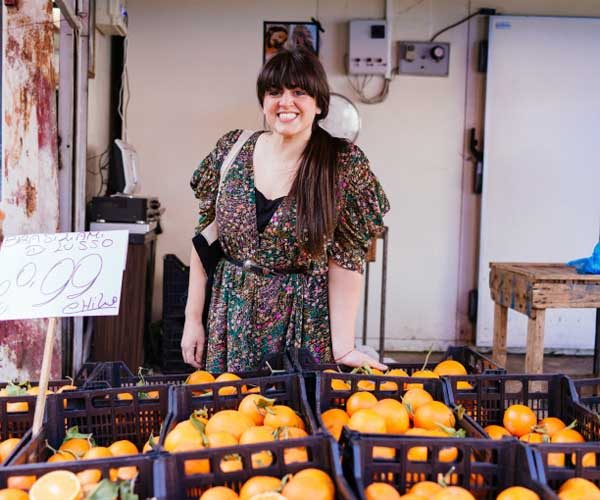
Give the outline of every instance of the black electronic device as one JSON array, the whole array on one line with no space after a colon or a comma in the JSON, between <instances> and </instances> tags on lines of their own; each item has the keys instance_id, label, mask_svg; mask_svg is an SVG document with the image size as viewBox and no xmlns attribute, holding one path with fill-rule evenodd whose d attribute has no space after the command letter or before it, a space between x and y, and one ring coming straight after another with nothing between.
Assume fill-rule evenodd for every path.
<instances>
[{"instance_id":1,"label":"black electronic device","mask_svg":"<svg viewBox=\"0 0 600 500\"><path fill-rule=\"evenodd\" d=\"M158 198L151 197L115 195L113 196L94 197L90 203L90 207L89 220L93 222L113 222L136 223L147 223L151 221L157 221L164 210L161 207Z\"/></svg>"}]
</instances>

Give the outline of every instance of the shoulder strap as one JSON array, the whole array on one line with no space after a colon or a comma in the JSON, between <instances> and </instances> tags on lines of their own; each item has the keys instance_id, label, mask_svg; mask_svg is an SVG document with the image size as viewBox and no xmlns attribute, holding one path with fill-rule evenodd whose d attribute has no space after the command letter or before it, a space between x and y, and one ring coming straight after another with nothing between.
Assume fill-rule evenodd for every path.
<instances>
[{"instance_id":1,"label":"shoulder strap","mask_svg":"<svg viewBox=\"0 0 600 500\"><path fill-rule=\"evenodd\" d=\"M229 169L233 163L240 151L243 146L251 136L255 132L251 130L243 130L235 143L232 147L223 161L220 169L219 192L217 198L219 197L221 189L222 184L224 180Z\"/></svg>"}]
</instances>

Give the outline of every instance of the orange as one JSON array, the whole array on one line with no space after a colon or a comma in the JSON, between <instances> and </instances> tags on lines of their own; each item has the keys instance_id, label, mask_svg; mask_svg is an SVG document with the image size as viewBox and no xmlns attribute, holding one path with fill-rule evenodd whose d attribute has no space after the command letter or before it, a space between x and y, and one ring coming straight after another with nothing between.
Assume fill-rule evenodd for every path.
<instances>
[{"instance_id":1,"label":"orange","mask_svg":"<svg viewBox=\"0 0 600 500\"><path fill-rule=\"evenodd\" d=\"M502 439L505 436L510 437L513 435L503 427L498 425L491 424L485 427L484 430L490 437L491 439L496 440Z\"/></svg>"},{"instance_id":2,"label":"orange","mask_svg":"<svg viewBox=\"0 0 600 500\"><path fill-rule=\"evenodd\" d=\"M323 422L324 427L334 436L336 440L339 440L342 432L343 426L347 424L350 418L347 413L343 410L338 408L332 408L327 410L321 414L321 418Z\"/></svg>"},{"instance_id":3,"label":"orange","mask_svg":"<svg viewBox=\"0 0 600 500\"><path fill-rule=\"evenodd\" d=\"M576 490L567 490L558 494L558 498L561 500L600 500L600 494L596 491L591 492L586 490L582 491L574 489Z\"/></svg>"},{"instance_id":4,"label":"orange","mask_svg":"<svg viewBox=\"0 0 600 500\"><path fill-rule=\"evenodd\" d=\"M506 489L501 492L496 498L496 500L540 500L539 495L527 488L520 486L514 486Z\"/></svg>"},{"instance_id":5,"label":"orange","mask_svg":"<svg viewBox=\"0 0 600 500\"><path fill-rule=\"evenodd\" d=\"M413 372L411 377L416 378L440 378L437 374L430 370L420 370ZM424 384L415 383L410 384L406 384L406 389L422 389Z\"/></svg>"},{"instance_id":6,"label":"orange","mask_svg":"<svg viewBox=\"0 0 600 500\"><path fill-rule=\"evenodd\" d=\"M25 492L21 490L12 488L6 488L1 490L0 491L0 500L29 500L29 495Z\"/></svg>"},{"instance_id":7,"label":"orange","mask_svg":"<svg viewBox=\"0 0 600 500\"><path fill-rule=\"evenodd\" d=\"M440 424L447 427L454 427L455 423L455 418L452 410L443 403L438 401L432 401L421 406L415 410L413 415L414 425L416 427L433 430L434 429L439 429Z\"/></svg>"},{"instance_id":8,"label":"orange","mask_svg":"<svg viewBox=\"0 0 600 500\"><path fill-rule=\"evenodd\" d=\"M585 440L581 434L577 431L573 429L565 428L554 433L551 439L551 443L569 443L584 442Z\"/></svg>"},{"instance_id":9,"label":"orange","mask_svg":"<svg viewBox=\"0 0 600 500\"><path fill-rule=\"evenodd\" d=\"M559 489L559 493L569 490L575 490L591 492L600 491L596 485L592 481L582 478L578 477L574 477L569 479L562 484Z\"/></svg>"},{"instance_id":10,"label":"orange","mask_svg":"<svg viewBox=\"0 0 600 500\"><path fill-rule=\"evenodd\" d=\"M30 475L32 476L12 476L7 479L7 487L16 489L25 490L25 491L29 490L36 481L36 476Z\"/></svg>"},{"instance_id":11,"label":"orange","mask_svg":"<svg viewBox=\"0 0 600 500\"><path fill-rule=\"evenodd\" d=\"M110 452L114 456L135 455L139 453L139 451L134 443L128 440L120 440L111 444L108 448Z\"/></svg>"},{"instance_id":12,"label":"orange","mask_svg":"<svg viewBox=\"0 0 600 500\"><path fill-rule=\"evenodd\" d=\"M177 424L166 436L164 446L165 450L172 453L180 444L188 442L193 442L197 444L202 444L202 436L199 429L194 424L191 420L188 419Z\"/></svg>"},{"instance_id":13,"label":"orange","mask_svg":"<svg viewBox=\"0 0 600 500\"><path fill-rule=\"evenodd\" d=\"M431 497L430 496L430 500L475 500L475 498L470 492L463 488L458 486L449 486L442 489Z\"/></svg>"},{"instance_id":14,"label":"orange","mask_svg":"<svg viewBox=\"0 0 600 500\"><path fill-rule=\"evenodd\" d=\"M211 383L215 381L215 377L210 373L206 371L202 370L197 370L190 374L186 380L184 384L193 385Z\"/></svg>"},{"instance_id":15,"label":"orange","mask_svg":"<svg viewBox=\"0 0 600 500\"><path fill-rule=\"evenodd\" d=\"M354 413L350 418L348 423L348 427L359 432L368 433L386 433L386 420L372 409L362 409Z\"/></svg>"},{"instance_id":16,"label":"orange","mask_svg":"<svg viewBox=\"0 0 600 500\"><path fill-rule=\"evenodd\" d=\"M246 481L240 490L239 495L240 500L250 500L252 497L261 493L273 491L277 492L281 487L281 480L271 476L254 476Z\"/></svg>"},{"instance_id":17,"label":"orange","mask_svg":"<svg viewBox=\"0 0 600 500\"><path fill-rule=\"evenodd\" d=\"M293 448L288 448L284 449L284 460L285 464L298 463L304 463L308 461L308 455L307 451L305 447L295 447Z\"/></svg>"},{"instance_id":18,"label":"orange","mask_svg":"<svg viewBox=\"0 0 600 500\"><path fill-rule=\"evenodd\" d=\"M448 359L450 360L445 360L439 363L434 367L433 372L439 376L446 376L467 375L467 371L465 367L459 362L454 360Z\"/></svg>"},{"instance_id":19,"label":"orange","mask_svg":"<svg viewBox=\"0 0 600 500\"><path fill-rule=\"evenodd\" d=\"M296 473L285 485L280 493L288 500L333 500L335 495L335 486L330 476L321 470L314 468L307 468Z\"/></svg>"},{"instance_id":20,"label":"orange","mask_svg":"<svg viewBox=\"0 0 600 500\"><path fill-rule=\"evenodd\" d=\"M71 461L79 459L72 453L67 451L60 451L60 450L58 451L48 458L47 463L51 463Z\"/></svg>"},{"instance_id":21,"label":"orange","mask_svg":"<svg viewBox=\"0 0 600 500\"><path fill-rule=\"evenodd\" d=\"M102 478L102 472L98 469L90 469L75 473L81 485L84 486L95 484L99 482Z\"/></svg>"},{"instance_id":22,"label":"orange","mask_svg":"<svg viewBox=\"0 0 600 500\"><path fill-rule=\"evenodd\" d=\"M59 451L68 451L74 454L77 458L81 458L92 446L89 440L90 439L77 438L67 439L63 442L59 448Z\"/></svg>"},{"instance_id":23,"label":"orange","mask_svg":"<svg viewBox=\"0 0 600 500\"><path fill-rule=\"evenodd\" d=\"M304 429L305 427L304 423L294 410L288 406L284 405L274 405L267 410L264 420L264 424L274 428L283 427L298 427Z\"/></svg>"},{"instance_id":24,"label":"orange","mask_svg":"<svg viewBox=\"0 0 600 500\"><path fill-rule=\"evenodd\" d=\"M400 500L401 496L394 487L386 483L378 482L374 482L369 485L365 490L365 496L366 500Z\"/></svg>"},{"instance_id":25,"label":"orange","mask_svg":"<svg viewBox=\"0 0 600 500\"><path fill-rule=\"evenodd\" d=\"M21 439L15 438L10 438L5 440L0 443L0 463L4 462L8 457L12 453L19 443Z\"/></svg>"},{"instance_id":26,"label":"orange","mask_svg":"<svg viewBox=\"0 0 600 500\"><path fill-rule=\"evenodd\" d=\"M519 437L519 440L523 442L530 443L542 443L547 442L548 438L545 435L534 432L530 432L528 433L523 435Z\"/></svg>"},{"instance_id":27,"label":"orange","mask_svg":"<svg viewBox=\"0 0 600 500\"><path fill-rule=\"evenodd\" d=\"M399 377L409 377L409 374L404 370L400 368L396 368L388 370L384 375L386 376Z\"/></svg>"},{"instance_id":28,"label":"orange","mask_svg":"<svg viewBox=\"0 0 600 500\"><path fill-rule=\"evenodd\" d=\"M239 442L240 445L274 441L275 440L273 427L266 426L254 426L249 428L244 431L240 437Z\"/></svg>"},{"instance_id":29,"label":"orange","mask_svg":"<svg viewBox=\"0 0 600 500\"><path fill-rule=\"evenodd\" d=\"M406 391L402 398L402 402L406 405L412 417L412 415L416 409L425 404L433 400L433 398L428 392L421 388L414 388Z\"/></svg>"},{"instance_id":30,"label":"orange","mask_svg":"<svg viewBox=\"0 0 600 500\"><path fill-rule=\"evenodd\" d=\"M417 495L426 498L428 498L432 496L442 489L441 485L435 482L431 481L422 481L417 483L410 488L409 493Z\"/></svg>"},{"instance_id":31,"label":"orange","mask_svg":"<svg viewBox=\"0 0 600 500\"><path fill-rule=\"evenodd\" d=\"M565 428L566 426L564 422L560 419L556 417L546 417L539 422L538 426L539 430L537 431L547 434L550 438L557 432Z\"/></svg>"},{"instance_id":32,"label":"orange","mask_svg":"<svg viewBox=\"0 0 600 500\"><path fill-rule=\"evenodd\" d=\"M407 453L407 459L410 461L427 461L428 452L427 447L423 446L419 446L410 448ZM415 427L406 431L405 435L410 436L428 436L429 431L425 429Z\"/></svg>"},{"instance_id":33,"label":"orange","mask_svg":"<svg viewBox=\"0 0 600 500\"><path fill-rule=\"evenodd\" d=\"M372 393L363 391L359 391L354 393L347 399L346 404L346 411L350 417L357 411L363 409L368 409L373 407L377 403L377 399Z\"/></svg>"},{"instance_id":34,"label":"orange","mask_svg":"<svg viewBox=\"0 0 600 500\"><path fill-rule=\"evenodd\" d=\"M398 401L390 398L379 400L377 403L372 409L374 411L385 419L386 427L386 432L392 434L403 434L410 426L410 421L409 414L405 406Z\"/></svg>"},{"instance_id":35,"label":"orange","mask_svg":"<svg viewBox=\"0 0 600 500\"><path fill-rule=\"evenodd\" d=\"M225 372L219 375L215 380L215 382L219 382L234 381L241 380L241 377L232 373ZM238 388L235 386L227 386L219 388L218 393L220 395L232 395L237 394ZM240 391L245 393L245 386L239 386Z\"/></svg>"},{"instance_id":36,"label":"orange","mask_svg":"<svg viewBox=\"0 0 600 500\"><path fill-rule=\"evenodd\" d=\"M258 394L250 394L242 399L238 407L238 411L249 417L254 423L254 425L262 425L264 421L264 417L266 412L265 408L273 406L275 400L266 398Z\"/></svg>"},{"instance_id":37,"label":"orange","mask_svg":"<svg viewBox=\"0 0 600 500\"><path fill-rule=\"evenodd\" d=\"M76 475L70 471L58 470L44 474L33 484L29 493L30 500L74 500L79 499L82 495L82 487Z\"/></svg>"},{"instance_id":38,"label":"orange","mask_svg":"<svg viewBox=\"0 0 600 500\"><path fill-rule=\"evenodd\" d=\"M206 474L210 472L210 463L208 459L190 459L184 461L184 467L185 475L202 474ZM180 444L173 452L176 453L199 450L205 447L201 444L189 442Z\"/></svg>"},{"instance_id":39,"label":"orange","mask_svg":"<svg viewBox=\"0 0 600 500\"><path fill-rule=\"evenodd\" d=\"M509 406L505 411L503 418L503 426L513 435L519 437L532 431L537 422L536 414L527 406L519 404Z\"/></svg>"},{"instance_id":40,"label":"orange","mask_svg":"<svg viewBox=\"0 0 600 500\"><path fill-rule=\"evenodd\" d=\"M289 439L297 439L307 437L308 433L304 430L296 427L281 427L276 430L274 434L276 439L284 440Z\"/></svg>"},{"instance_id":41,"label":"orange","mask_svg":"<svg viewBox=\"0 0 600 500\"><path fill-rule=\"evenodd\" d=\"M238 440L234 436L227 432L221 431L217 431L207 436L208 444L208 448L214 448L230 446L234 446L238 444Z\"/></svg>"},{"instance_id":42,"label":"orange","mask_svg":"<svg viewBox=\"0 0 600 500\"><path fill-rule=\"evenodd\" d=\"M30 388L26 391L28 393L26 394L37 396L39 393L39 387L35 386ZM49 394L53 394L53 391L52 391L48 389L46 391L47 396Z\"/></svg>"},{"instance_id":43,"label":"orange","mask_svg":"<svg viewBox=\"0 0 600 500\"><path fill-rule=\"evenodd\" d=\"M114 456L109 448L105 447L97 446L99 447L94 447L87 451L81 458L84 460L104 458L108 458Z\"/></svg>"},{"instance_id":44,"label":"orange","mask_svg":"<svg viewBox=\"0 0 600 500\"><path fill-rule=\"evenodd\" d=\"M227 487L223 486L217 486L211 488L207 490L200 496L199 500L237 500L240 498L235 491Z\"/></svg>"},{"instance_id":45,"label":"orange","mask_svg":"<svg viewBox=\"0 0 600 500\"><path fill-rule=\"evenodd\" d=\"M117 469L110 469L109 476L111 481L116 482L117 480L130 481L136 478L138 474L137 467L133 466L126 466L124 467L120 467Z\"/></svg>"},{"instance_id":46,"label":"orange","mask_svg":"<svg viewBox=\"0 0 600 500\"><path fill-rule=\"evenodd\" d=\"M584 442L585 440L579 432L573 429L565 427L553 434L550 440L553 443L571 443ZM549 453L547 457L549 466L562 467L565 465L565 456L561 453ZM589 453L583 456L583 466L595 466L595 453ZM575 458L575 454L573 454L571 459L574 463Z\"/></svg>"},{"instance_id":47,"label":"orange","mask_svg":"<svg viewBox=\"0 0 600 500\"><path fill-rule=\"evenodd\" d=\"M239 471L243 469L243 465L241 459L239 455L231 455L225 457L220 463L220 467L221 471L227 473L235 471Z\"/></svg>"},{"instance_id":48,"label":"orange","mask_svg":"<svg viewBox=\"0 0 600 500\"><path fill-rule=\"evenodd\" d=\"M252 419L246 415L236 410L221 410L213 415L206 424L205 429L206 434L209 435L217 431L222 431L230 433L232 435L238 440L245 431L254 425Z\"/></svg>"},{"instance_id":49,"label":"orange","mask_svg":"<svg viewBox=\"0 0 600 500\"><path fill-rule=\"evenodd\" d=\"M344 381L340 379L332 379L331 384L331 389L334 390L347 391L351 389L351 388L350 384L349 384ZM331 369L327 369L323 372L330 373L339 373L335 370Z\"/></svg>"}]
</instances>

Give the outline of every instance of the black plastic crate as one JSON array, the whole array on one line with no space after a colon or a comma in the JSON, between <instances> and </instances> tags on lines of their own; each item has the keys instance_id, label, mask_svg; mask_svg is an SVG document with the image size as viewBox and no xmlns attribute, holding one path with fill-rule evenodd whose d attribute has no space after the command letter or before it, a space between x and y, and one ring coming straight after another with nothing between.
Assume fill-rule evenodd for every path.
<instances>
[{"instance_id":1,"label":"black plastic crate","mask_svg":"<svg viewBox=\"0 0 600 500\"><path fill-rule=\"evenodd\" d=\"M288 405L300 415L305 424L307 433L314 434L317 430L317 424L306 399L306 394L303 380L299 374L284 374L262 377L252 377L241 380L206 384L173 386L170 389L170 402L169 415L160 435L160 444L163 445L167 434L178 422L188 419L192 411L200 409L206 409L209 417L219 411L229 409L237 409L241 400L249 394L248 389L252 387L258 387L261 395L276 400L275 404ZM219 394L219 389L224 387L234 387L235 394L227 395ZM201 391L210 391L203 395L198 396L193 394Z\"/></svg>"},{"instance_id":2,"label":"black plastic crate","mask_svg":"<svg viewBox=\"0 0 600 500\"><path fill-rule=\"evenodd\" d=\"M389 377L385 376L322 372L316 374L316 384L317 396L314 408L316 421L322 431L328 433L323 424L321 414L331 408L338 408L345 409L346 402L353 393L363 390L357 385L362 381L368 381L374 383L374 388L370 391L377 399L390 398L400 401L405 391L405 384L422 384L424 390L430 393L434 400L440 401L451 407L444 382L440 379L411 377ZM455 408L454 412L458 428L464 428L468 436L482 438L486 435L479 426L467 415L459 417L459 413ZM337 390L332 388L332 380L341 380L351 387L347 390ZM391 382L396 383L396 389L388 390L382 389L382 384Z\"/></svg>"},{"instance_id":3,"label":"black plastic crate","mask_svg":"<svg viewBox=\"0 0 600 500\"><path fill-rule=\"evenodd\" d=\"M457 389L457 380L451 379L446 380L451 405L461 405L465 410L482 428L491 424L502 425L504 411L509 405L522 404L531 408L539 420L548 417L557 417L567 424L577 419L577 429L587 441L600 441L600 420L590 411L573 399L568 379L563 375L531 375L512 374L508 375L485 375L461 377L473 387L469 389Z\"/></svg>"},{"instance_id":4,"label":"black plastic crate","mask_svg":"<svg viewBox=\"0 0 600 500\"><path fill-rule=\"evenodd\" d=\"M181 342L185 318L173 318L162 320L162 333L160 342L161 362L161 370L165 373L183 373L193 371L194 368L190 365L186 364L183 360L181 349Z\"/></svg>"},{"instance_id":5,"label":"black plastic crate","mask_svg":"<svg viewBox=\"0 0 600 500\"><path fill-rule=\"evenodd\" d=\"M526 487L536 492L544 500L556 500L555 496L538 476L538 471L532 451L515 440L494 441L468 438L463 439L373 435L351 432L346 434L347 443L344 447L342 466L345 477L359 499L365 500L364 489L373 482L383 482L393 485L402 495L416 483L425 480L436 482L445 475L449 483L468 489L478 499L495 499L498 493L508 487L518 485ZM422 448L427 449L427 461L412 461L408 459L408 453L411 448ZM394 449L393 458L378 458L373 456L374 447L382 447ZM451 461L442 461L439 456L440 450L456 449L456 458Z\"/></svg>"},{"instance_id":6,"label":"black plastic crate","mask_svg":"<svg viewBox=\"0 0 600 500\"><path fill-rule=\"evenodd\" d=\"M304 438L233 447L216 448L169 455L161 455L156 461L154 471L154 495L159 500L197 500L202 492L213 486L227 486L238 491L246 480L257 475L266 475L281 478L290 473L295 473L303 469L311 467L320 469L329 474L336 486L336 500L356 500L341 473L340 460L336 446L332 446L330 439L320 435L315 435ZM191 475L185 475L185 462L191 460L208 459L211 473ZM284 460L285 449L306 447L308 462L287 464ZM253 468L251 454L264 450L272 451L273 462L269 467ZM242 461L242 470L224 473L220 468L221 460L234 454L239 455Z\"/></svg>"},{"instance_id":7,"label":"black plastic crate","mask_svg":"<svg viewBox=\"0 0 600 500\"><path fill-rule=\"evenodd\" d=\"M585 379L569 379L569 384L571 389L572 397L581 404L597 414L600 414L600 378L587 378Z\"/></svg>"},{"instance_id":8,"label":"black plastic crate","mask_svg":"<svg viewBox=\"0 0 600 500\"><path fill-rule=\"evenodd\" d=\"M567 480L574 477L580 477L591 481L600 487L600 446L596 443L568 443L564 444L546 444L542 446L533 445L538 466L538 475L544 478L549 487L554 491L558 491L561 485Z\"/></svg>"},{"instance_id":9,"label":"black plastic crate","mask_svg":"<svg viewBox=\"0 0 600 500\"><path fill-rule=\"evenodd\" d=\"M135 492L142 498L148 498L153 496L153 463L157 453L133 456L113 457L108 459L80 460L65 462L46 463L44 462L38 463L39 460L45 460L48 452L44 441L49 435L45 425L36 438L32 438L30 429L24 438L25 443L20 450L19 454L13 457L9 465L0 468L0 489L8 487L8 483L11 477L24 477L33 476L37 478L49 472L57 470L66 470L76 473L91 469L101 471L102 478L110 478L111 471L123 467L137 467L137 476L135 480Z\"/></svg>"},{"instance_id":10,"label":"black plastic crate","mask_svg":"<svg viewBox=\"0 0 600 500\"><path fill-rule=\"evenodd\" d=\"M315 378L315 373L329 369L340 370L343 372L350 372L354 368L343 365L329 364L320 364L316 363L312 355L307 349L302 348L290 350L290 354L295 370L303 374L306 384L308 398L311 403L315 400L316 395ZM491 360L478 352L469 346L456 346L454 347L449 347L440 361L453 359L463 364L469 374L480 374L484 373L495 374L506 373L505 369L497 365ZM415 363L391 362L386 364L389 369L402 369L410 375L423 368L423 363ZM432 370L436 363L431 362L425 367ZM450 377L459 380L464 380L464 376Z\"/></svg>"},{"instance_id":11,"label":"black plastic crate","mask_svg":"<svg viewBox=\"0 0 600 500\"><path fill-rule=\"evenodd\" d=\"M189 266L186 266L175 254L165 254L163 260L163 319L179 319L185 317L185 308L187 300L189 279Z\"/></svg>"}]
</instances>

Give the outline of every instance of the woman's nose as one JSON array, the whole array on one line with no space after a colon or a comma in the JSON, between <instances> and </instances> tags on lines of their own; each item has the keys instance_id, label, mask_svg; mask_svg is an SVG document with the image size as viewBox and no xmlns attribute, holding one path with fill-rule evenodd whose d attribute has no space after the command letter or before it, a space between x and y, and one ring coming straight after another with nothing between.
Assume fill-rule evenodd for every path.
<instances>
[{"instance_id":1,"label":"woman's nose","mask_svg":"<svg viewBox=\"0 0 600 500\"><path fill-rule=\"evenodd\" d=\"M286 90L282 93L281 97L280 102L282 104L289 104L293 103L293 95L291 91Z\"/></svg>"}]
</instances>

